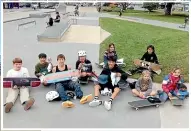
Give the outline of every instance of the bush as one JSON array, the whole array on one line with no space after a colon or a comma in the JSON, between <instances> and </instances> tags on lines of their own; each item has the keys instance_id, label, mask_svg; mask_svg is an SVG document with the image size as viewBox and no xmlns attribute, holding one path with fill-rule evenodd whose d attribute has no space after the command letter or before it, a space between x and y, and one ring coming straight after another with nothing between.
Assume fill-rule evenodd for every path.
<instances>
[{"instance_id":1,"label":"bush","mask_svg":"<svg viewBox=\"0 0 191 131\"><path fill-rule=\"evenodd\" d=\"M109 7L114 8L117 6L114 4L110 4Z\"/></svg>"},{"instance_id":2,"label":"bush","mask_svg":"<svg viewBox=\"0 0 191 131\"><path fill-rule=\"evenodd\" d=\"M120 10L121 9L117 7L113 8L109 7L106 7L102 8L102 11L109 12L119 12Z\"/></svg>"},{"instance_id":3,"label":"bush","mask_svg":"<svg viewBox=\"0 0 191 131\"><path fill-rule=\"evenodd\" d=\"M152 10L156 10L159 6L159 3L147 3L147 2L143 4L143 8L150 10L148 11L151 12Z\"/></svg>"}]
</instances>

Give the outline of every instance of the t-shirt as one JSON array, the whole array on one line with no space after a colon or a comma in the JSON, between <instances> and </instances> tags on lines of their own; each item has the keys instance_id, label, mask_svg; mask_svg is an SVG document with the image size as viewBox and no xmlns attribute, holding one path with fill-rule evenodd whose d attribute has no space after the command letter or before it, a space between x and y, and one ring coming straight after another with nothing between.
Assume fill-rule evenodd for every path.
<instances>
[{"instance_id":1,"label":"t-shirt","mask_svg":"<svg viewBox=\"0 0 191 131\"><path fill-rule=\"evenodd\" d=\"M22 68L18 71L17 71L13 69L9 70L7 73L7 77L30 77L29 74L28 69L24 67L20 67Z\"/></svg>"},{"instance_id":2,"label":"t-shirt","mask_svg":"<svg viewBox=\"0 0 191 131\"><path fill-rule=\"evenodd\" d=\"M83 72L92 72L92 65L90 61L86 59L84 63L83 64L82 68L80 70ZM76 63L76 68L77 70L81 62L78 60Z\"/></svg>"},{"instance_id":3,"label":"t-shirt","mask_svg":"<svg viewBox=\"0 0 191 131\"><path fill-rule=\"evenodd\" d=\"M153 52L152 54L148 54L148 52L147 52L142 56L141 60L143 60L154 63L159 64L158 59L155 53Z\"/></svg>"},{"instance_id":4,"label":"t-shirt","mask_svg":"<svg viewBox=\"0 0 191 131\"><path fill-rule=\"evenodd\" d=\"M65 65L65 69L63 70L59 70L58 66L56 66L56 72L59 72L68 71L68 67L69 66Z\"/></svg>"},{"instance_id":5,"label":"t-shirt","mask_svg":"<svg viewBox=\"0 0 191 131\"><path fill-rule=\"evenodd\" d=\"M47 70L49 64L50 63L46 62L43 64L38 63L35 67L35 74L38 78L37 74L40 73L44 74L45 76L48 72L48 68Z\"/></svg>"}]
</instances>

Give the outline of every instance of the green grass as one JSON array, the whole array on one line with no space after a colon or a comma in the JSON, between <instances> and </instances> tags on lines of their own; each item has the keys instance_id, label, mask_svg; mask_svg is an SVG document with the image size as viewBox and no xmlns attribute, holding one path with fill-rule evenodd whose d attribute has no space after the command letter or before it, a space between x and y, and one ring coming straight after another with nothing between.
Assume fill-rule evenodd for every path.
<instances>
[{"instance_id":1,"label":"green grass","mask_svg":"<svg viewBox=\"0 0 191 131\"><path fill-rule=\"evenodd\" d=\"M164 11L158 10L159 11L154 11L150 13L148 13L148 11L132 10L126 10L123 14L123 16L129 16L143 18L147 19L156 20L168 22L182 24L184 23L184 19L186 15L189 15L185 13L176 12L172 12L174 13L170 16L166 16L164 15ZM110 12L108 13L115 14L119 14L119 12ZM115 11L117 10L116 8Z\"/></svg>"},{"instance_id":2,"label":"green grass","mask_svg":"<svg viewBox=\"0 0 191 131\"><path fill-rule=\"evenodd\" d=\"M165 75L169 73L173 68L173 67L178 66L182 68L183 70L182 74L184 75L184 79L188 82L189 66L188 61L189 63L189 33L187 32L159 27L154 26L150 25L135 23L122 20L120 20L109 18L101 18L100 21L100 26L105 30L111 33L111 36L102 43L100 49L100 61L104 61L102 57L104 52L108 47L108 44L113 42L116 46L116 50L118 54L119 58L124 58L125 62L127 65L125 69L123 70L127 71L129 69L134 68L134 66L132 62L134 59L141 58L144 53L146 52L146 48L149 44L153 44L155 47L156 53L160 63L163 67L162 72L160 75L155 75L154 80L156 82L157 82L161 83L164 76ZM134 78L138 78L139 76L140 75L135 75L131 77Z\"/></svg>"}]
</instances>

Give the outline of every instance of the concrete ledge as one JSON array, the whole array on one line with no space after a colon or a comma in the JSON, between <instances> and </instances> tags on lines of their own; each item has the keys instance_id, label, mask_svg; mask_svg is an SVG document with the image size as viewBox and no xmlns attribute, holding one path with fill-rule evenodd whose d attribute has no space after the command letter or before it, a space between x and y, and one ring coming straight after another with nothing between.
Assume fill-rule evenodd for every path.
<instances>
[{"instance_id":1,"label":"concrete ledge","mask_svg":"<svg viewBox=\"0 0 191 131\"><path fill-rule=\"evenodd\" d=\"M33 23L36 25L36 21L34 19L33 21L23 22L25 23L18 24L18 29L19 31L19 27L25 25Z\"/></svg>"},{"instance_id":2,"label":"concrete ledge","mask_svg":"<svg viewBox=\"0 0 191 131\"><path fill-rule=\"evenodd\" d=\"M51 27L48 27L42 34L38 35L37 36L38 41L51 42L57 42L61 41L61 38L63 35L68 29L71 25L71 22L69 21L64 21L66 22L54 23L55 24Z\"/></svg>"},{"instance_id":3,"label":"concrete ledge","mask_svg":"<svg viewBox=\"0 0 191 131\"><path fill-rule=\"evenodd\" d=\"M47 13L38 13L36 14L29 14L29 17L34 18L43 18L51 15Z\"/></svg>"}]
</instances>

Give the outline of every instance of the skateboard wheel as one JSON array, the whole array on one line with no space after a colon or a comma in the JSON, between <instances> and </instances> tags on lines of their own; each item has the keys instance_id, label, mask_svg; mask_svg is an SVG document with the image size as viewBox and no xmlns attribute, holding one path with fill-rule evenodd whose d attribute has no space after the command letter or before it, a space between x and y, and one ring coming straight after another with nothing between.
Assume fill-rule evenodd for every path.
<instances>
[{"instance_id":1,"label":"skateboard wheel","mask_svg":"<svg viewBox=\"0 0 191 131\"><path fill-rule=\"evenodd\" d=\"M156 105L157 109L159 106L160 105Z\"/></svg>"},{"instance_id":2,"label":"skateboard wheel","mask_svg":"<svg viewBox=\"0 0 191 131\"><path fill-rule=\"evenodd\" d=\"M139 108L134 108L137 110L139 110Z\"/></svg>"}]
</instances>

